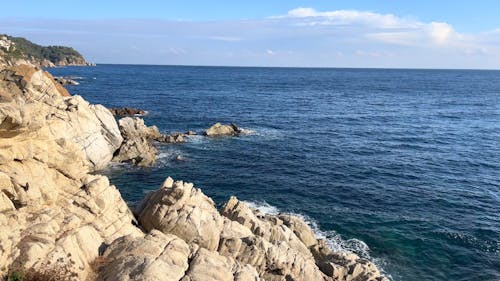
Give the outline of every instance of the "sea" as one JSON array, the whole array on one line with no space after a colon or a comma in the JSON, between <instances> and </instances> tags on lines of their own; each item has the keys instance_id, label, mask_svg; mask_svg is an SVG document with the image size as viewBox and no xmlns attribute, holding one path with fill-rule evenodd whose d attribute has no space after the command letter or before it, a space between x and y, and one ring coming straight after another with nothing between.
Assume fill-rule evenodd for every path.
<instances>
[{"instance_id":1,"label":"sea","mask_svg":"<svg viewBox=\"0 0 500 281\"><path fill-rule=\"evenodd\" d=\"M185 144L159 144L159 159L155 166L146 169L125 164L113 164L103 172L120 191L129 205L134 206L150 191L158 189L166 177L192 182L221 207L232 194L267 213L292 213L302 216L335 250L352 251L375 262L392 280L410 281L431 280L500 280L500 71L474 70L348 69L324 68L287 68L103 65L93 67L67 67L48 69L56 76L73 76L81 85L68 87L71 93L80 95L92 103L99 103L109 107L136 107L147 111L146 125L155 125L164 133L192 130L201 135L188 138ZM238 137L207 138L200 134L215 122L234 123L250 132Z\"/></svg>"}]
</instances>

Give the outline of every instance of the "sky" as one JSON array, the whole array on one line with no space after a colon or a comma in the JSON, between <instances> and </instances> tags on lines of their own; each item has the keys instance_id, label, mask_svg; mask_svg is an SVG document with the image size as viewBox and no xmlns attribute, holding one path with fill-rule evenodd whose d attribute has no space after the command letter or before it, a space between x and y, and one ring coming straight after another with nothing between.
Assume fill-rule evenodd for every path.
<instances>
[{"instance_id":1,"label":"sky","mask_svg":"<svg viewBox=\"0 0 500 281\"><path fill-rule=\"evenodd\" d=\"M23 37L43 45L69 45L80 51L89 61L99 63L195 65L322 67L437 68L463 68L500 69L500 0L457 1L441 0L421 0L417 1L395 0L323 0L309 1L285 0L223 1L219 0L175 1L102 1L87 0L83 1L26 1L20 0L3 3L0 12L0 33Z\"/></svg>"}]
</instances>

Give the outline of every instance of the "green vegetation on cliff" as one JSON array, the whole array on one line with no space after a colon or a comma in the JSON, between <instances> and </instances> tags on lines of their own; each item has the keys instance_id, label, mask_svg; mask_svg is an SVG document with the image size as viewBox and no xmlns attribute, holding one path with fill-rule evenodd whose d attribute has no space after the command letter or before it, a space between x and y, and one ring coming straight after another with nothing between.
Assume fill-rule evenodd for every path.
<instances>
[{"instance_id":1,"label":"green vegetation on cliff","mask_svg":"<svg viewBox=\"0 0 500 281\"><path fill-rule=\"evenodd\" d=\"M46 64L47 60L55 65L86 65L88 64L80 53L71 47L59 46L43 46L33 43L26 39L21 37L15 37L7 35L0 35L0 38L6 38L14 44L7 49L3 48L5 55L10 59L25 59L41 65Z\"/></svg>"}]
</instances>

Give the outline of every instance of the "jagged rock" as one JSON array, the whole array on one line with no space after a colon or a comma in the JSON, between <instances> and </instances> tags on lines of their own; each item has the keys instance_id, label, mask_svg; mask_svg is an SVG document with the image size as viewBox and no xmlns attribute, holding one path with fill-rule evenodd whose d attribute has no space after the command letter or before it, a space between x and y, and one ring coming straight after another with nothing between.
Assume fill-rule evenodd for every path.
<instances>
[{"instance_id":1,"label":"jagged rock","mask_svg":"<svg viewBox=\"0 0 500 281\"><path fill-rule=\"evenodd\" d=\"M212 251L217 249L223 224L223 220L215 208L214 203L210 198L206 196L198 189L193 187L193 184L180 181L173 182L172 178L168 178L159 190L150 192L136 209L135 213L141 225L147 230L157 229L165 233L169 233L177 235L188 243L195 243L202 247Z\"/></svg>"},{"instance_id":2,"label":"jagged rock","mask_svg":"<svg viewBox=\"0 0 500 281\"><path fill-rule=\"evenodd\" d=\"M120 238L115 241L106 249L103 259L106 263L99 272L97 280L110 281L148 281L181 280L188 268L188 259L190 252L188 245L181 239L173 235L168 234L164 234L153 229L149 234L144 237L135 237L127 236Z\"/></svg>"},{"instance_id":3,"label":"jagged rock","mask_svg":"<svg viewBox=\"0 0 500 281\"><path fill-rule=\"evenodd\" d=\"M237 280L242 281L256 281L260 280L256 270L252 267L250 265L242 266L231 258L222 256L215 252L211 252L201 247L195 254L190 263L189 268L185 275L180 281L233 281Z\"/></svg>"},{"instance_id":4,"label":"jagged rock","mask_svg":"<svg viewBox=\"0 0 500 281\"><path fill-rule=\"evenodd\" d=\"M156 141L164 143L184 143L185 141L184 137L188 136L187 135L183 133L173 133L169 135L162 135L155 139Z\"/></svg>"},{"instance_id":5,"label":"jagged rock","mask_svg":"<svg viewBox=\"0 0 500 281\"><path fill-rule=\"evenodd\" d=\"M158 151L154 146L148 139L144 138L136 138L134 139L129 139L124 141L121 146L113 160L117 162L129 162L135 165L142 166L151 166L155 163Z\"/></svg>"},{"instance_id":6,"label":"jagged rock","mask_svg":"<svg viewBox=\"0 0 500 281\"><path fill-rule=\"evenodd\" d=\"M306 256L311 256L311 253L301 240L276 216L267 216L262 214L257 210L253 210L246 204L240 201L236 197L231 197L229 201L225 205L221 212L222 215L247 227L256 235L262 237L266 240L272 242L286 242L290 247Z\"/></svg>"},{"instance_id":7,"label":"jagged rock","mask_svg":"<svg viewBox=\"0 0 500 281\"><path fill-rule=\"evenodd\" d=\"M105 177L87 173L107 164L107 159L114 142L121 142L121 136L113 134L113 129L119 130L110 113L102 107L90 105L78 96L64 97L51 79L40 70L24 66L0 70L0 89L10 94L10 101L0 102L0 177L0 261L0 268L46 268L63 261L77 277L84 280L91 270L89 265L97 255L102 244L110 243L117 238L125 235L142 236L142 232L131 223L135 219L117 190ZM106 123L108 116L112 120Z\"/></svg>"},{"instance_id":8,"label":"jagged rock","mask_svg":"<svg viewBox=\"0 0 500 281\"><path fill-rule=\"evenodd\" d=\"M102 106L90 105L79 96L65 97L52 79L38 69L26 67L0 70L0 269L22 268L32 270L66 265L76 281L94 277L100 280L175 280L192 281L203 280L268 281L305 280L344 280L351 281L386 280L374 264L351 253L335 252L329 249L324 240L317 239L307 224L298 217L283 214L265 215L233 197L227 202L219 215L212 200L191 184L167 179L159 190L149 193L136 209L136 216L147 235L135 226L137 222L116 188L103 176L89 173L106 165L112 152L125 140L121 146L136 154L147 150L149 144L135 142L155 140L164 137L156 127L147 127L141 119L120 119L120 131L113 116Z\"/></svg>"},{"instance_id":9,"label":"jagged rock","mask_svg":"<svg viewBox=\"0 0 500 281\"><path fill-rule=\"evenodd\" d=\"M109 108L109 109L114 116L124 117L135 116L144 116L148 113L146 111L135 108L128 107L124 107L122 108Z\"/></svg>"},{"instance_id":10,"label":"jagged rock","mask_svg":"<svg viewBox=\"0 0 500 281\"><path fill-rule=\"evenodd\" d=\"M0 267L8 267L43 268L63 258L72 264L72 269L81 279L88 274L91 261L97 256L99 247L104 243L109 243L121 236L129 234L142 235L140 231L131 224L134 219L127 206L114 186L110 186L106 177L85 174L83 154L77 145L65 144L61 147L41 131L33 142L32 151L20 160L16 160L17 148L11 145L12 160L0 163L0 171L9 176L10 184L3 184L0 192L5 201L10 202L10 209L0 212L0 247L2 251L0 258ZM18 146L26 146L26 142L20 141ZM0 145L5 145L4 139L0 139ZM17 139L25 136L16 136L12 141ZM57 162L67 157L65 161Z\"/></svg>"},{"instance_id":11,"label":"jagged rock","mask_svg":"<svg viewBox=\"0 0 500 281\"><path fill-rule=\"evenodd\" d=\"M318 240L308 225L298 217L283 214L275 215L265 215L233 197L226 203L221 212L223 217L219 216L211 200L190 184L186 184L180 181L175 182L169 177L159 190L149 193L136 209L136 216L140 224L147 230L159 230L165 233L176 235L188 243L192 249L193 256L183 281L206 280L233 280L238 276L252 280L257 276L266 280L384 280L376 268L371 262L361 259L357 255L349 253L334 253L325 245L324 240ZM246 267L251 271L238 273L235 269Z\"/></svg>"},{"instance_id":12,"label":"jagged rock","mask_svg":"<svg viewBox=\"0 0 500 281\"><path fill-rule=\"evenodd\" d=\"M236 227L233 225L224 228L218 250L223 255L227 255L232 257L243 264L249 264L255 267L263 279L267 280L286 280L283 278L292 278L292 280L324 280L327 278L316 265L313 256L307 248L292 231L288 228L275 216L266 216L257 211L250 208L244 203L232 196L229 201L224 206L221 214L236 223L241 225L242 227ZM249 229L250 234L242 229L243 227Z\"/></svg>"},{"instance_id":13,"label":"jagged rock","mask_svg":"<svg viewBox=\"0 0 500 281\"><path fill-rule=\"evenodd\" d=\"M227 125L226 124L216 123L206 130L204 133L207 136L212 136L210 137L217 136L233 136L238 135L242 133L242 129L238 128L235 124L231 124Z\"/></svg>"},{"instance_id":14,"label":"jagged rock","mask_svg":"<svg viewBox=\"0 0 500 281\"><path fill-rule=\"evenodd\" d=\"M256 268L261 278L268 280L285 280L285 278L293 278L290 280L324 280L327 278L318 268L311 257L305 256L297 252L291 248L285 242L273 244L259 236L251 236L242 238L222 238L219 248L219 253L224 256L228 256L233 258L242 264L249 264Z\"/></svg>"},{"instance_id":15,"label":"jagged rock","mask_svg":"<svg viewBox=\"0 0 500 281\"><path fill-rule=\"evenodd\" d=\"M352 253L344 252L332 252L326 245L324 240L316 238L310 227L299 217L284 214L272 215L263 215L258 210L254 210L232 196L222 209L221 214L234 222L243 226L250 230L253 235L249 235L240 227L236 227L225 222L218 251L223 255L231 256L241 263L247 263L256 267L262 277L268 280L279 280L284 275L288 274L296 280L327 280L331 277L335 280L388 280L382 276L374 264ZM276 269L270 273L269 268ZM301 275L306 271L307 275ZM275 274L278 269L279 275Z\"/></svg>"},{"instance_id":16,"label":"jagged rock","mask_svg":"<svg viewBox=\"0 0 500 281\"><path fill-rule=\"evenodd\" d=\"M85 154L86 164L91 170L98 170L104 168L110 161L114 152L120 145L122 141L116 122L111 114L102 105L91 105L79 96L69 96L68 92L60 85L52 80L51 76L43 71L27 66L18 66L0 70L0 96L5 102L1 103L0 114L0 133L12 135L24 131L33 131L43 127L48 127L54 138L66 139L77 144Z\"/></svg>"},{"instance_id":17,"label":"jagged rock","mask_svg":"<svg viewBox=\"0 0 500 281\"><path fill-rule=\"evenodd\" d=\"M122 144L115 154L113 161L120 162L129 162L141 166L150 166L154 164L156 160L157 150L153 144L153 140L161 136L157 127L155 126L147 127L144 123L144 119L136 118L126 117L119 120L119 128L124 140Z\"/></svg>"},{"instance_id":18,"label":"jagged rock","mask_svg":"<svg viewBox=\"0 0 500 281\"><path fill-rule=\"evenodd\" d=\"M59 83L59 84L64 86L67 85L79 85L79 82L76 81L70 78L64 77L57 76L59 77L54 77L54 80Z\"/></svg>"},{"instance_id":19,"label":"jagged rock","mask_svg":"<svg viewBox=\"0 0 500 281\"><path fill-rule=\"evenodd\" d=\"M143 119L135 117L135 118L130 117L126 117L119 120L118 122L121 134L126 139L140 138L143 137L149 139L155 139L161 136L160 132L156 126L149 126L151 127L146 126Z\"/></svg>"},{"instance_id":20,"label":"jagged rock","mask_svg":"<svg viewBox=\"0 0 500 281\"><path fill-rule=\"evenodd\" d=\"M165 135L161 134L156 126L146 126L143 119L139 118L126 117L119 120L119 128L124 140L120 148L116 152L113 161L120 162L129 162L141 166L150 166L155 163L158 151L155 147L154 142L179 143L184 142L183 134Z\"/></svg>"}]
</instances>

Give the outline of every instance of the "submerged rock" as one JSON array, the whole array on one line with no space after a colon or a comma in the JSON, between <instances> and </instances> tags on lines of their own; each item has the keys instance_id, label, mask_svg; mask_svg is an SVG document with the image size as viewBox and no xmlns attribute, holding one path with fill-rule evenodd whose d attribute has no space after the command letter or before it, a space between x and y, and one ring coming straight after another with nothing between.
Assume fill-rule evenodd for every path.
<instances>
[{"instance_id":1,"label":"submerged rock","mask_svg":"<svg viewBox=\"0 0 500 281\"><path fill-rule=\"evenodd\" d=\"M108 108L114 116L124 117L137 116L144 116L148 113L145 111L140 109L129 107L125 107L121 108Z\"/></svg>"},{"instance_id":2,"label":"submerged rock","mask_svg":"<svg viewBox=\"0 0 500 281\"><path fill-rule=\"evenodd\" d=\"M235 136L240 134L244 131L238 127L234 124L233 123L229 124L226 124L216 123L206 130L204 133L207 136L213 137L216 136Z\"/></svg>"}]
</instances>

